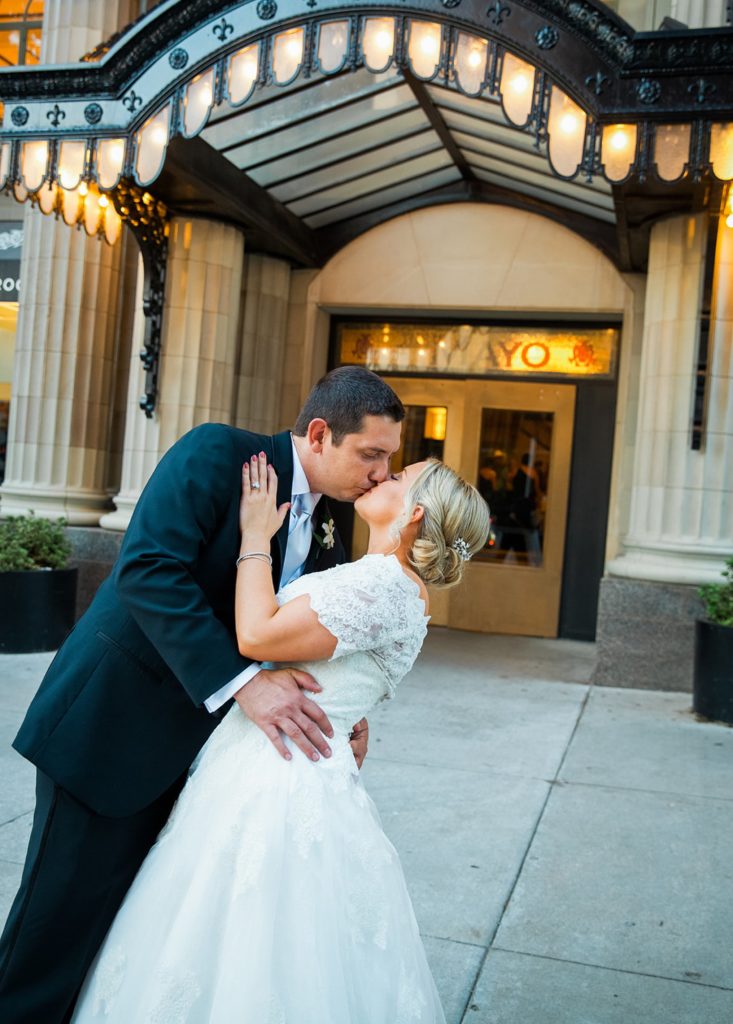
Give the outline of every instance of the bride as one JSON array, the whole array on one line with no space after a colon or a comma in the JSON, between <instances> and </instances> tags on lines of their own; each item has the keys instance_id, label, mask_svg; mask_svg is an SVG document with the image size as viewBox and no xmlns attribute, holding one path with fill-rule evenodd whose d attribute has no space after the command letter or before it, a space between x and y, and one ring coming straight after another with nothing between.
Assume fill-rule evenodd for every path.
<instances>
[{"instance_id":1,"label":"bride","mask_svg":"<svg viewBox=\"0 0 733 1024\"><path fill-rule=\"evenodd\" d=\"M275 507L277 478L262 456L244 466L241 511L242 540L236 594L237 634L241 652L250 658L294 664L316 675L323 690L312 697L323 706L333 726L332 757L312 762L285 736L289 760L282 759L266 735L235 705L201 751L168 821L140 869L84 982L71 1024L342 1024L446 1024L396 852L383 831L376 807L363 787L349 742L349 726L395 692L398 683L412 667L428 628L426 583L445 587L459 582L464 563L484 545L489 529L488 508L476 490L443 464L433 460L413 465L361 496L354 506L369 528L369 553L359 560L296 579L274 594L269 563L270 540L287 514L288 506Z\"/></svg>"}]
</instances>

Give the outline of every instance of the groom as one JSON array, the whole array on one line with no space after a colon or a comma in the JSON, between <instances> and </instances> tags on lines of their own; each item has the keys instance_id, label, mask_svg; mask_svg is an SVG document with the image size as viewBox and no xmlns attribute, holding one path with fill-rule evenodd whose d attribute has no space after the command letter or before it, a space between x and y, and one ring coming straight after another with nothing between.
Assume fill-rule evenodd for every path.
<instances>
[{"instance_id":1,"label":"groom","mask_svg":"<svg viewBox=\"0 0 733 1024\"><path fill-rule=\"evenodd\" d=\"M21 884L0 942L0 1020L5 1024L61 1024L69 1019L83 978L137 870L167 818L193 760L234 699L286 757L283 733L311 758L331 755L325 736L334 735L326 715L304 692L321 690L311 676L293 669L265 671L238 653L234 621L242 464L263 450L279 475L277 502L293 501L293 508L272 543L273 577L277 588L304 572L319 571L344 561L344 550L333 529L325 496L350 502L386 478L390 459L399 446L404 409L394 392L377 375L358 367L342 367L324 376L309 395L293 430L270 437L219 424L203 424L182 437L161 460L138 501L113 571L55 656L28 711L13 746L37 767L36 810ZM362 720L351 743L359 765L366 752L367 725Z\"/></svg>"}]
</instances>

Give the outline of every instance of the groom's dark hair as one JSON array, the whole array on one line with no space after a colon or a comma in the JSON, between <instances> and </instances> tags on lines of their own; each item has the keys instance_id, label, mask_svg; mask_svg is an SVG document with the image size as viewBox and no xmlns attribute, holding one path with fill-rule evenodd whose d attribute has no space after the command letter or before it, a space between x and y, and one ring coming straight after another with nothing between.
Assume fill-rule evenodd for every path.
<instances>
[{"instance_id":1,"label":"groom's dark hair","mask_svg":"<svg viewBox=\"0 0 733 1024\"><path fill-rule=\"evenodd\" d=\"M384 380L370 370L356 366L344 366L332 370L319 380L308 395L295 423L293 433L298 436L305 436L310 422L317 418L325 420L331 431L334 445L338 447L345 435L361 432L365 415L386 416L399 423L404 419L405 409L399 398Z\"/></svg>"}]
</instances>

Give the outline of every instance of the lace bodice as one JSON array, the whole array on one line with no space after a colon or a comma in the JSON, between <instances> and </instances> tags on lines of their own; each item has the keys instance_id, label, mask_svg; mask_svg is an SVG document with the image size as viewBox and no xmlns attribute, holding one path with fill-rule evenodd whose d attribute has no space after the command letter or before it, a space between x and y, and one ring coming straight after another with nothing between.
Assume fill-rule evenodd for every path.
<instances>
[{"instance_id":1,"label":"lace bodice","mask_svg":"<svg viewBox=\"0 0 733 1024\"><path fill-rule=\"evenodd\" d=\"M277 601L281 605L306 593L320 621L338 641L330 660L297 665L314 675L323 688L323 692L315 696L337 728L334 716L347 722L349 729L378 702L394 695L398 683L410 670L419 652L426 634L428 620L417 584L406 575L395 557L375 554L321 572L305 575L289 583L277 593Z\"/></svg>"}]
</instances>

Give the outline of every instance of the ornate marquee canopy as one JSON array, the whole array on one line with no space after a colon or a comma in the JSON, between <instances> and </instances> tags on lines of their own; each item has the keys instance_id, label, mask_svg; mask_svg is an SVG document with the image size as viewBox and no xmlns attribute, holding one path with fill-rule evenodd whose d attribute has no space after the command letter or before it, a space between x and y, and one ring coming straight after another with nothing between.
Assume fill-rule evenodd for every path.
<instances>
[{"instance_id":1,"label":"ornate marquee canopy","mask_svg":"<svg viewBox=\"0 0 733 1024\"><path fill-rule=\"evenodd\" d=\"M279 255L298 265L318 266L348 240L378 222L422 204L471 200L514 204L559 219L601 247L623 269L644 269L650 224L659 216L694 208L722 212L733 168L733 29L636 33L598 0L350 0L165 0L76 65L1 69L0 187L114 244L125 220L141 240L148 274L148 313L157 315L148 359L153 373L162 296L166 214L196 212L238 223L247 233L249 248Z\"/></svg>"}]
</instances>

